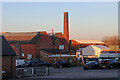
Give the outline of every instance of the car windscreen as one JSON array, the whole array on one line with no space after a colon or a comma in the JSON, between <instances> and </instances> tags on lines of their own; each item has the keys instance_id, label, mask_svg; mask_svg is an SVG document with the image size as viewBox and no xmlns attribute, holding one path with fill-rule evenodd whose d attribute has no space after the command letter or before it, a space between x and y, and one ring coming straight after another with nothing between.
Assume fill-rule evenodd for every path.
<instances>
[{"instance_id":1,"label":"car windscreen","mask_svg":"<svg viewBox=\"0 0 120 80\"><path fill-rule=\"evenodd\" d=\"M118 60L113 60L114 62L118 62Z\"/></svg>"},{"instance_id":2,"label":"car windscreen","mask_svg":"<svg viewBox=\"0 0 120 80\"><path fill-rule=\"evenodd\" d=\"M45 61L38 61L41 63L48 63Z\"/></svg>"},{"instance_id":3,"label":"car windscreen","mask_svg":"<svg viewBox=\"0 0 120 80\"><path fill-rule=\"evenodd\" d=\"M87 62L89 63L85 63L88 64L93 64L97 62Z\"/></svg>"},{"instance_id":4,"label":"car windscreen","mask_svg":"<svg viewBox=\"0 0 120 80\"><path fill-rule=\"evenodd\" d=\"M29 63L27 64L32 63L32 60L26 62Z\"/></svg>"},{"instance_id":5,"label":"car windscreen","mask_svg":"<svg viewBox=\"0 0 120 80\"><path fill-rule=\"evenodd\" d=\"M43 63L48 63L45 61L43 61Z\"/></svg>"},{"instance_id":6,"label":"car windscreen","mask_svg":"<svg viewBox=\"0 0 120 80\"><path fill-rule=\"evenodd\" d=\"M28 63L26 62L28 61L24 60L25 63Z\"/></svg>"},{"instance_id":7,"label":"car windscreen","mask_svg":"<svg viewBox=\"0 0 120 80\"><path fill-rule=\"evenodd\" d=\"M56 61L55 64L60 63L62 63L62 61Z\"/></svg>"},{"instance_id":8,"label":"car windscreen","mask_svg":"<svg viewBox=\"0 0 120 80\"><path fill-rule=\"evenodd\" d=\"M65 61L63 61L63 63L68 63Z\"/></svg>"},{"instance_id":9,"label":"car windscreen","mask_svg":"<svg viewBox=\"0 0 120 80\"><path fill-rule=\"evenodd\" d=\"M100 61L103 62L109 62L109 60L104 60L106 61Z\"/></svg>"},{"instance_id":10,"label":"car windscreen","mask_svg":"<svg viewBox=\"0 0 120 80\"><path fill-rule=\"evenodd\" d=\"M58 62L57 60L54 64L58 63Z\"/></svg>"}]
</instances>

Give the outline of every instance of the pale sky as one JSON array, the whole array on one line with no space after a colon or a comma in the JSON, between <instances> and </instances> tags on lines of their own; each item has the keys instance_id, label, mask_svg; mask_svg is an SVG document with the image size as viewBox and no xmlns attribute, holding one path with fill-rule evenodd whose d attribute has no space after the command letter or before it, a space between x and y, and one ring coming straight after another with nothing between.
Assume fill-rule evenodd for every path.
<instances>
[{"instance_id":1,"label":"pale sky","mask_svg":"<svg viewBox=\"0 0 120 80\"><path fill-rule=\"evenodd\" d=\"M51 32L52 29L54 29L54 32L63 32L63 17L65 11L68 11L69 13L69 25L70 39L93 39L100 40L105 36L117 35L118 33L118 7L117 2L4 2L2 6L2 15L3 13L2 22L3 20L2 31L5 32L26 32L44 31Z\"/></svg>"}]
</instances>

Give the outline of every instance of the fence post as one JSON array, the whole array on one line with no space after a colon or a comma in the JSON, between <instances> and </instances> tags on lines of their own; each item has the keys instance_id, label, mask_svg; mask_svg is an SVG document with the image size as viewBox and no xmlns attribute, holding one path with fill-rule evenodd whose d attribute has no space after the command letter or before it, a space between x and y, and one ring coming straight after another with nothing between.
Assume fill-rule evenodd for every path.
<instances>
[{"instance_id":1,"label":"fence post","mask_svg":"<svg viewBox=\"0 0 120 80\"><path fill-rule=\"evenodd\" d=\"M49 74L49 66L48 68L48 76Z\"/></svg>"},{"instance_id":2,"label":"fence post","mask_svg":"<svg viewBox=\"0 0 120 80\"><path fill-rule=\"evenodd\" d=\"M49 67L46 67L46 75L49 75Z\"/></svg>"},{"instance_id":3,"label":"fence post","mask_svg":"<svg viewBox=\"0 0 120 80\"><path fill-rule=\"evenodd\" d=\"M34 76L34 68L32 66L32 76Z\"/></svg>"}]
</instances>

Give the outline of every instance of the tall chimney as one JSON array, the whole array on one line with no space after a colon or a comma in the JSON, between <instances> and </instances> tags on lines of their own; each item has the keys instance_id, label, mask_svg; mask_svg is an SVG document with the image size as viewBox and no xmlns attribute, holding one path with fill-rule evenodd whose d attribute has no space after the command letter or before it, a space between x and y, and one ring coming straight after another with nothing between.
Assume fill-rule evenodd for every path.
<instances>
[{"instance_id":1,"label":"tall chimney","mask_svg":"<svg viewBox=\"0 0 120 80\"><path fill-rule=\"evenodd\" d=\"M64 35L66 39L68 42L69 44L69 24L68 21L69 23L68 18L68 12L64 12Z\"/></svg>"}]
</instances>

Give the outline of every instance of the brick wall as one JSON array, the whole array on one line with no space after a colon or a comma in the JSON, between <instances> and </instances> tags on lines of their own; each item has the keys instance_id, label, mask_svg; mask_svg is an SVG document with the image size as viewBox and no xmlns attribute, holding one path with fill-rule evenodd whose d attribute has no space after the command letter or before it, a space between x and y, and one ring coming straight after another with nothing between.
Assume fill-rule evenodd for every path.
<instances>
[{"instance_id":1,"label":"brick wall","mask_svg":"<svg viewBox=\"0 0 120 80\"><path fill-rule=\"evenodd\" d=\"M33 59L35 56L36 58L36 44L20 44L19 43L20 47L19 49L15 49L15 45L14 47L15 44L10 44L13 49L16 53L16 54L21 56L19 57L27 60L29 60L27 58L27 54L31 54ZM24 56L22 56L22 53L24 53Z\"/></svg>"},{"instance_id":2,"label":"brick wall","mask_svg":"<svg viewBox=\"0 0 120 80\"><path fill-rule=\"evenodd\" d=\"M16 77L16 57L14 55L12 59L12 56L2 56L2 71L5 71L5 74L2 75L4 79L5 76L6 78L11 78L11 75L12 77ZM12 63L12 66L11 66ZM13 67L11 68L11 67ZM12 71L12 72L11 72ZM11 74L12 73L12 74Z\"/></svg>"},{"instance_id":3,"label":"brick wall","mask_svg":"<svg viewBox=\"0 0 120 80\"><path fill-rule=\"evenodd\" d=\"M16 54L20 56L20 58L22 58L28 60L27 58L27 54L31 54L32 56L32 58L39 57L40 57L39 54L40 56L40 51L38 51L42 48L45 49L49 48L53 48L53 42L49 36L48 35L44 35L35 43L37 44L19 44L20 48L19 49L15 49L15 44L10 44L13 49L16 53ZM68 44L66 39L64 38L57 38L56 42L55 40L55 46L56 44L55 48L59 48L59 45L64 45L65 50L68 50ZM24 53L24 56L22 56L22 53Z\"/></svg>"},{"instance_id":4,"label":"brick wall","mask_svg":"<svg viewBox=\"0 0 120 80\"><path fill-rule=\"evenodd\" d=\"M22 54L23 52L24 54L24 56L22 56L21 57L26 59L27 61L27 55L30 54L31 54L33 59L34 58L36 57L36 44L21 44L21 56Z\"/></svg>"},{"instance_id":5,"label":"brick wall","mask_svg":"<svg viewBox=\"0 0 120 80\"><path fill-rule=\"evenodd\" d=\"M10 44L11 48L12 47L16 54L20 54L20 49L15 49L15 44Z\"/></svg>"},{"instance_id":6,"label":"brick wall","mask_svg":"<svg viewBox=\"0 0 120 80\"><path fill-rule=\"evenodd\" d=\"M40 48L44 48L44 49L48 48L52 48L52 42L51 38L47 35L43 35L42 38L39 39L36 44L37 48L38 51Z\"/></svg>"},{"instance_id":7,"label":"brick wall","mask_svg":"<svg viewBox=\"0 0 120 80\"><path fill-rule=\"evenodd\" d=\"M64 50L68 50L68 43L66 39L64 38L57 38L57 40L55 42L55 48L59 48L59 45L64 45Z\"/></svg>"}]
</instances>

